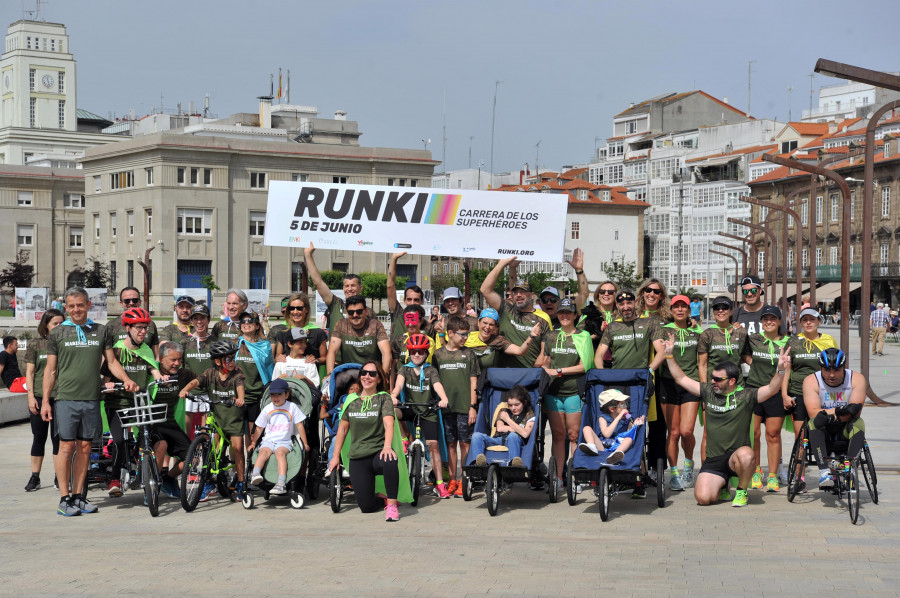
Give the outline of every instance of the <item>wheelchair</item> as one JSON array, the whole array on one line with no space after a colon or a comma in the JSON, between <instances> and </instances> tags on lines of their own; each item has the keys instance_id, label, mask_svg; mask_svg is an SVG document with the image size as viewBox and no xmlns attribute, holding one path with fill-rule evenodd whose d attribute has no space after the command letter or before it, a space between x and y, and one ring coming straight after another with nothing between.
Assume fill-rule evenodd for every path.
<instances>
[{"instance_id":1,"label":"wheelchair","mask_svg":"<svg viewBox=\"0 0 900 598\"><path fill-rule=\"evenodd\" d=\"M851 523L856 524L859 515L860 503L860 471L872 502L878 505L877 477L875 465L867 442L864 443L857 459L849 460L846 454L850 441L839 434L830 436L826 434L827 461L834 476L834 485L832 493L846 500L850 517ZM788 467L787 499L792 503L798 494L805 491L805 473L808 466L817 464L809 442L809 422L805 422L793 446Z\"/></svg>"}]
</instances>

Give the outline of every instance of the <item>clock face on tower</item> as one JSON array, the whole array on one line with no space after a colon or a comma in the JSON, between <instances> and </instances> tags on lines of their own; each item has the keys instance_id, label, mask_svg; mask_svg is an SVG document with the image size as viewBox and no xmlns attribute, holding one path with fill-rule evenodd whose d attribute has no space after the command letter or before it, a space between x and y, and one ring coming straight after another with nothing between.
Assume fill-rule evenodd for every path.
<instances>
[{"instance_id":1,"label":"clock face on tower","mask_svg":"<svg viewBox=\"0 0 900 598\"><path fill-rule=\"evenodd\" d=\"M52 88L54 83L54 78L50 75L48 74L43 76L41 80L42 84L45 88Z\"/></svg>"}]
</instances>

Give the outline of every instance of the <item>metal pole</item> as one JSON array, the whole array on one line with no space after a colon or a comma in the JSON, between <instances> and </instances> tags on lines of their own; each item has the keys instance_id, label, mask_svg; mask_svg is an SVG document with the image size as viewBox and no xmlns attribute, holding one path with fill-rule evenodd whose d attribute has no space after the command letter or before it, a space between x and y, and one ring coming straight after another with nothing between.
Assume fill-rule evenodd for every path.
<instances>
[{"instance_id":1,"label":"metal pole","mask_svg":"<svg viewBox=\"0 0 900 598\"><path fill-rule=\"evenodd\" d=\"M746 226L752 230L762 232L771 239L773 246L777 244L777 240L773 232L763 225L741 220L740 219L728 218L727 221L736 224ZM769 261L770 255L771 252L766 252L766 262L763 269L763 276L766 276L765 266L770 264L774 267L774 260ZM770 279L774 279L774 273L771 267L768 276Z\"/></svg>"},{"instance_id":2,"label":"metal pole","mask_svg":"<svg viewBox=\"0 0 900 598\"><path fill-rule=\"evenodd\" d=\"M496 112L497 94L501 80L496 80L495 85L495 92L493 100L492 117L491 142L490 169L491 167L491 182L488 188L493 188L493 176L494 170L493 166L494 144L495 118Z\"/></svg>"},{"instance_id":3,"label":"metal pole","mask_svg":"<svg viewBox=\"0 0 900 598\"><path fill-rule=\"evenodd\" d=\"M786 216L783 225L783 235L782 262L783 266L782 287L782 294L785 311L789 305L787 299L787 247L789 243L787 233L787 216L791 216L795 222L798 233L798 237L802 237L801 220L795 210L786 206L800 192L805 188L799 188L786 196L784 206L751 197L741 199L752 204L783 212ZM795 254L795 266L796 300L798 304L802 293L801 254L798 250ZM795 247L800 245L800 238L798 238Z\"/></svg>"},{"instance_id":4,"label":"metal pole","mask_svg":"<svg viewBox=\"0 0 900 598\"><path fill-rule=\"evenodd\" d=\"M742 263L742 269L736 272L736 280L747 274L747 264L748 256L747 251L740 247L717 241L713 241L712 244L720 247L736 251L742 254L743 258Z\"/></svg>"},{"instance_id":5,"label":"metal pole","mask_svg":"<svg viewBox=\"0 0 900 598\"><path fill-rule=\"evenodd\" d=\"M710 250L710 253L717 254L734 260L735 270L734 301L736 305L738 301L737 291L738 286L738 260L735 256L714 250ZM727 270L726 272L726 278L727 276Z\"/></svg>"},{"instance_id":6,"label":"metal pole","mask_svg":"<svg viewBox=\"0 0 900 598\"><path fill-rule=\"evenodd\" d=\"M745 262L743 275L746 276L752 271L751 268L756 258L756 250L755 245L751 242L749 238L742 237L723 232L719 232L718 235L724 237L739 241L748 245L749 249L749 253L734 247L745 255Z\"/></svg>"}]
</instances>

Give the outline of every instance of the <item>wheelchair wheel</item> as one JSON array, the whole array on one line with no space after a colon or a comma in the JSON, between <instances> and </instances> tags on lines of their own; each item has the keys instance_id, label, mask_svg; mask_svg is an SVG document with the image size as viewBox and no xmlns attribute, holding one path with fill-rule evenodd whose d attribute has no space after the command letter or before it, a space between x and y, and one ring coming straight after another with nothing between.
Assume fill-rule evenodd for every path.
<instances>
[{"instance_id":1,"label":"wheelchair wheel","mask_svg":"<svg viewBox=\"0 0 900 598\"><path fill-rule=\"evenodd\" d=\"M209 471L207 466L210 448L209 436L197 434L187 451L180 482L181 503L184 510L189 513L194 510L198 504L208 480Z\"/></svg>"},{"instance_id":2,"label":"wheelchair wheel","mask_svg":"<svg viewBox=\"0 0 900 598\"><path fill-rule=\"evenodd\" d=\"M159 510L159 495L160 489L154 469L155 460L151 461L150 455L146 455L142 462L141 469L143 484L144 497L152 517L157 517Z\"/></svg>"},{"instance_id":3,"label":"wheelchair wheel","mask_svg":"<svg viewBox=\"0 0 900 598\"><path fill-rule=\"evenodd\" d=\"M800 489L806 468L807 449L808 445L807 436L807 429L805 424L799 435L796 437L789 462L788 469L787 497L789 502L793 502Z\"/></svg>"},{"instance_id":4,"label":"wheelchair wheel","mask_svg":"<svg viewBox=\"0 0 900 598\"><path fill-rule=\"evenodd\" d=\"M556 503L559 499L559 486L557 482L558 478L557 464L555 458L551 456L548 466L548 487L549 491L548 494L550 503Z\"/></svg>"},{"instance_id":5,"label":"wheelchair wheel","mask_svg":"<svg viewBox=\"0 0 900 598\"><path fill-rule=\"evenodd\" d=\"M856 524L858 519L860 506L860 493L858 473L858 459L851 462L849 472L843 473L846 477L845 481L849 515L852 524Z\"/></svg>"},{"instance_id":6,"label":"wheelchair wheel","mask_svg":"<svg viewBox=\"0 0 900 598\"><path fill-rule=\"evenodd\" d=\"M872 459L868 444L864 444L862 455L861 454L860 464L864 480L871 499L874 504L878 504L877 479L874 463Z\"/></svg>"},{"instance_id":7,"label":"wheelchair wheel","mask_svg":"<svg viewBox=\"0 0 900 598\"><path fill-rule=\"evenodd\" d=\"M666 496L665 493L665 459L658 457L656 465L657 481L656 479L657 491L657 503L659 508L664 508Z\"/></svg>"},{"instance_id":8,"label":"wheelchair wheel","mask_svg":"<svg viewBox=\"0 0 900 598\"><path fill-rule=\"evenodd\" d=\"M576 504L577 494L577 483L573 474L574 465L573 464L573 458L570 458L567 466L566 495L569 506L573 506Z\"/></svg>"},{"instance_id":9,"label":"wheelchair wheel","mask_svg":"<svg viewBox=\"0 0 900 598\"><path fill-rule=\"evenodd\" d=\"M412 506L417 506L419 494L421 489L423 473L423 452L420 446L416 445L412 447L412 453L409 459L409 471L410 487L412 495Z\"/></svg>"},{"instance_id":10,"label":"wheelchair wheel","mask_svg":"<svg viewBox=\"0 0 900 598\"><path fill-rule=\"evenodd\" d=\"M500 484L501 484L499 467L493 463L488 469L487 474L486 491L488 512L492 516L496 516L499 506Z\"/></svg>"},{"instance_id":11,"label":"wheelchair wheel","mask_svg":"<svg viewBox=\"0 0 900 598\"><path fill-rule=\"evenodd\" d=\"M602 521L607 521L609 517L609 504L611 496L611 484L609 478L609 470L604 467L600 469L598 480L599 504L599 510Z\"/></svg>"},{"instance_id":12,"label":"wheelchair wheel","mask_svg":"<svg viewBox=\"0 0 900 598\"><path fill-rule=\"evenodd\" d=\"M473 491L472 482L468 476L463 472L460 483L462 484L462 493L464 501L471 501L473 497Z\"/></svg>"},{"instance_id":13,"label":"wheelchair wheel","mask_svg":"<svg viewBox=\"0 0 900 598\"><path fill-rule=\"evenodd\" d=\"M337 513L340 511L343 494L343 485L341 474L341 467L339 466L334 468L330 475L329 480L330 501L332 512Z\"/></svg>"}]
</instances>

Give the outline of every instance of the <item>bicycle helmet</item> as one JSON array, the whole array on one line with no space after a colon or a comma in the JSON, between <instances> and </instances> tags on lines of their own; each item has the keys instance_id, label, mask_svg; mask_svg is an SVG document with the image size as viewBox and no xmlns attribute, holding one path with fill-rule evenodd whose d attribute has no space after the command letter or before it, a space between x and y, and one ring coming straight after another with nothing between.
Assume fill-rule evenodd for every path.
<instances>
[{"instance_id":1,"label":"bicycle helmet","mask_svg":"<svg viewBox=\"0 0 900 598\"><path fill-rule=\"evenodd\" d=\"M834 348L830 348L822 351L819 356L819 362L822 367L830 369L836 369L844 367L846 363L846 355L840 349Z\"/></svg>"},{"instance_id":2,"label":"bicycle helmet","mask_svg":"<svg viewBox=\"0 0 900 598\"><path fill-rule=\"evenodd\" d=\"M148 324L152 321L149 312L142 308L129 308L122 314L121 319L122 324L129 326L137 324Z\"/></svg>"},{"instance_id":3,"label":"bicycle helmet","mask_svg":"<svg viewBox=\"0 0 900 598\"><path fill-rule=\"evenodd\" d=\"M426 335L422 334L414 334L409 336L406 342L406 348L410 350L426 349L427 350L430 344L430 339Z\"/></svg>"},{"instance_id":4,"label":"bicycle helmet","mask_svg":"<svg viewBox=\"0 0 900 598\"><path fill-rule=\"evenodd\" d=\"M210 311L208 306L204 304L198 304L193 307L191 311L191 318L195 315L202 315L206 317L206 318L210 318Z\"/></svg>"},{"instance_id":5,"label":"bicycle helmet","mask_svg":"<svg viewBox=\"0 0 900 598\"><path fill-rule=\"evenodd\" d=\"M216 340L210 347L210 358L220 358L234 355L238 350L238 346L233 342L229 340Z\"/></svg>"}]
</instances>

